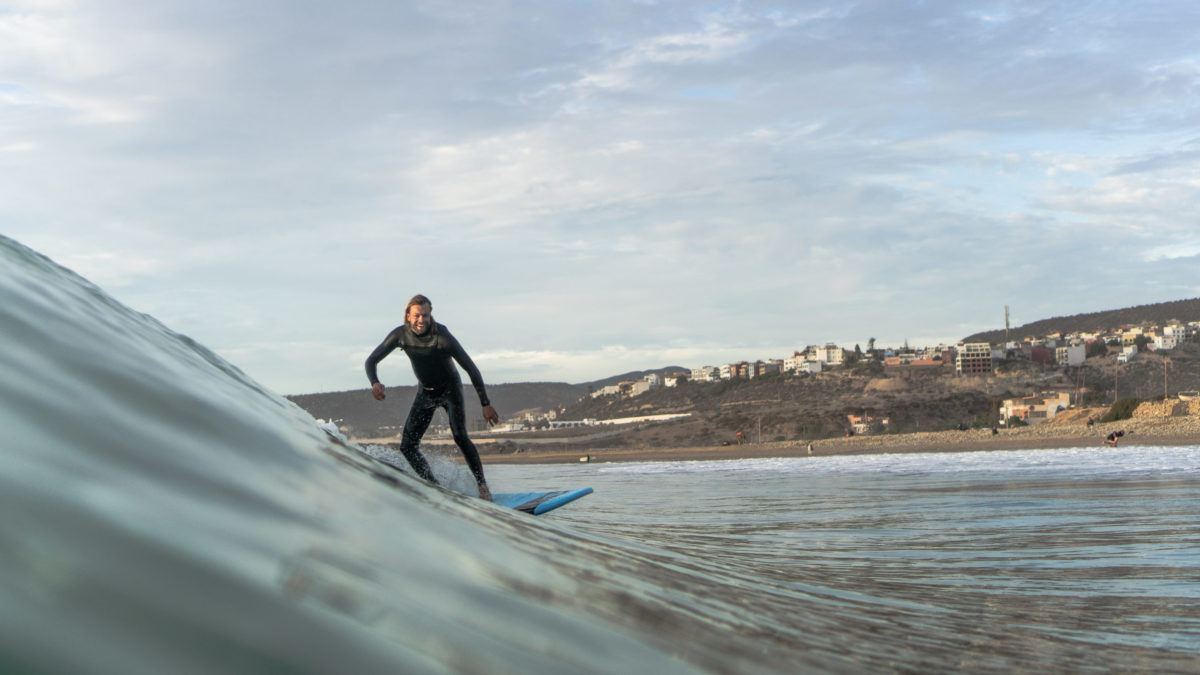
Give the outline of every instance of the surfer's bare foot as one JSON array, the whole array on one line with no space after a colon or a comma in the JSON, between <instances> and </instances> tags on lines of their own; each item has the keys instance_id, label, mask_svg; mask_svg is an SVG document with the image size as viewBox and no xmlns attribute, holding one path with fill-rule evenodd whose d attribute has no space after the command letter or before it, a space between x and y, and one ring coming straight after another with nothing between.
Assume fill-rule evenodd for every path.
<instances>
[{"instance_id":1,"label":"surfer's bare foot","mask_svg":"<svg viewBox=\"0 0 1200 675\"><path fill-rule=\"evenodd\" d=\"M489 487L484 483L480 483L478 487L479 489L479 497L487 501L492 501L492 497Z\"/></svg>"}]
</instances>

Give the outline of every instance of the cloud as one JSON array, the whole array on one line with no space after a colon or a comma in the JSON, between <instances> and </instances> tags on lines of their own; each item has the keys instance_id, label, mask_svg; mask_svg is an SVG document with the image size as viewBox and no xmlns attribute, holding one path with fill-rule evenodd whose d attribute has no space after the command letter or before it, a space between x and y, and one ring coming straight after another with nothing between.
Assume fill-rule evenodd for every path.
<instances>
[{"instance_id":1,"label":"cloud","mask_svg":"<svg viewBox=\"0 0 1200 675\"><path fill-rule=\"evenodd\" d=\"M90 276L131 305L230 356L252 375L288 392L359 387L361 358L395 324L406 297L424 291L478 360L505 379L594 379L622 370L766 357L811 343L959 336L998 325L1004 304L1031 318L1182 298L1195 253L1197 80L1194 13L1181 5L1091 7L868 2L829 8L736 3L545 4L347 2L298 8L289 2L114 2L11 3L0 19L0 218L10 235ZM1095 298L1100 273L1129 281Z\"/></svg>"},{"instance_id":2,"label":"cloud","mask_svg":"<svg viewBox=\"0 0 1200 675\"><path fill-rule=\"evenodd\" d=\"M1200 256L1200 241L1194 240L1192 241L1185 241L1163 246L1158 246L1148 249L1143 256L1147 262L1154 262L1162 260L1186 258L1190 258Z\"/></svg>"}]
</instances>

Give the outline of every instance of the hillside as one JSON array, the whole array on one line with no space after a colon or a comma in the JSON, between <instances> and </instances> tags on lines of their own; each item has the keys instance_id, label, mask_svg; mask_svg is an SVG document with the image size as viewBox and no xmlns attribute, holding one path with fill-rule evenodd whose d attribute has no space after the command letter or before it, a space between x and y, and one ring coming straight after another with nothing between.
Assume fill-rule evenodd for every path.
<instances>
[{"instance_id":1,"label":"hillside","mask_svg":"<svg viewBox=\"0 0 1200 675\"><path fill-rule=\"evenodd\" d=\"M960 378L947 371L873 374L833 371L815 375L786 375L711 383L689 383L676 388L655 390L633 398L606 397L581 401L566 411L566 418L610 418L686 412L692 415L682 420L635 426L597 438L563 439L562 447L577 450L609 448L650 448L715 445L734 442L740 430L749 441L799 441L843 436L848 429L847 414L889 419L888 433L935 431L980 425L990 427L998 421L995 412L1001 399L1031 395L1049 389L1084 392L1084 403L1105 410L1117 397L1162 398L1165 386L1169 395L1186 390L1200 390L1200 344L1189 343L1165 354L1142 354L1117 370L1114 357L1095 357L1077 369L1056 371L1022 359L1002 363L1000 376ZM533 442L540 436L536 433L511 439L511 443Z\"/></svg>"},{"instance_id":2,"label":"hillside","mask_svg":"<svg viewBox=\"0 0 1200 675\"><path fill-rule=\"evenodd\" d=\"M1105 407L1118 397L1157 398L1184 390L1200 390L1200 344L1188 343L1164 354L1142 354L1118 370L1113 357L1094 357L1078 368L1067 371L1048 370L1032 362L1017 360L1001 363L999 376L962 378L951 375L950 370L917 372L832 371L816 375L776 375L750 380L733 380L711 383L688 383L672 388L659 388L636 397L589 397L589 386L560 383L505 384L488 387L494 403L506 419L521 410L565 408L564 419L605 419L671 413L691 413L690 417L674 422L609 430L595 442L566 438L562 442L582 449L597 444L607 447L660 447L676 445L708 445L734 441L739 430L750 440L801 440L845 435L848 413L888 419L891 433L952 429L961 425L994 424L991 414L1000 399L1028 395L1047 388L1086 391L1084 404ZM411 387L392 388L385 403L374 402L368 390L290 397L315 417L335 420L352 437L383 437L398 434L412 399ZM467 390L468 416L479 427L480 412L473 391ZM531 436L505 436L520 445L523 438L549 438L543 431ZM575 433L585 436L595 435L595 430Z\"/></svg>"},{"instance_id":3,"label":"hillside","mask_svg":"<svg viewBox=\"0 0 1200 675\"><path fill-rule=\"evenodd\" d=\"M1119 369L1113 356L1089 358L1083 366L1060 371L1015 358L996 364L999 375L982 378L954 377L952 369L914 372L886 369L879 363L862 364L851 370L836 369L817 375L774 375L751 380L692 383L652 390L636 397L590 397L590 393L615 382L641 379L647 374L686 370L678 366L631 372L581 384L547 382L489 385L491 400L505 420L529 412L565 408L564 420L606 419L672 413L691 413L686 419L668 423L576 432L562 431L523 436L504 436L508 443L560 441L572 447L652 447L717 444L733 441L739 431L751 440L801 440L845 435L849 414L889 419L887 430L892 433L949 429L964 425L996 423L994 411L1002 398L1030 395L1050 387L1084 393L1082 404L1103 407L1120 397L1150 399L1187 390L1200 390L1200 343L1192 341L1166 353L1143 353ZM413 387L397 387L382 404L373 400L368 389L288 397L315 417L334 420L350 437L371 438L395 436L402 426L413 397ZM1121 325L1154 322L1200 320L1200 299L1043 320L1010 331L1013 338L1079 330L1107 330ZM468 385L465 392L469 424L480 431L483 426L477 398ZM1003 330L973 335L967 340L994 339Z\"/></svg>"},{"instance_id":4,"label":"hillside","mask_svg":"<svg viewBox=\"0 0 1200 675\"><path fill-rule=\"evenodd\" d=\"M372 436L398 433L403 425L415 394L415 386L389 387L386 400L380 403L374 400L369 389L317 394L294 395L287 397L315 417L335 421L342 430L349 435ZM493 405L506 417L525 410L550 410L557 406L571 404L588 393L589 384L576 385L551 382L488 385L488 394ZM470 384L463 386L467 418L478 426L483 419L477 396Z\"/></svg>"},{"instance_id":5,"label":"hillside","mask_svg":"<svg viewBox=\"0 0 1200 675\"><path fill-rule=\"evenodd\" d=\"M1181 322L1200 321L1200 298L1138 306L1120 309L1045 319L1010 329L1008 333L1008 340L1019 340L1029 337L1039 337L1055 333L1091 332L1115 329L1123 326L1149 323L1160 325L1176 320ZM1006 330L998 329L974 334L964 338L964 342L989 342L994 344L1005 341Z\"/></svg>"}]
</instances>

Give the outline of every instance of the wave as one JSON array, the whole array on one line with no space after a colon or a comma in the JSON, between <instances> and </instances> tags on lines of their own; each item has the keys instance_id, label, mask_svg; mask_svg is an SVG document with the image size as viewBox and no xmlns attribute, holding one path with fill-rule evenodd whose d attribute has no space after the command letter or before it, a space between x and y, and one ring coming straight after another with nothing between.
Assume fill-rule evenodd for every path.
<instances>
[{"instance_id":1,"label":"wave","mask_svg":"<svg viewBox=\"0 0 1200 675\"><path fill-rule=\"evenodd\" d=\"M681 661L675 640L654 638L648 627L670 621L702 626L706 620L635 589L644 573L598 572L608 558L630 559L612 543L431 486L396 471L326 431L306 413L186 336L124 306L89 282L11 239L0 238L0 424L4 440L0 471L0 670L39 672L550 672L691 672L698 667L733 668L733 658L699 647Z\"/></svg>"},{"instance_id":2,"label":"wave","mask_svg":"<svg viewBox=\"0 0 1200 675\"><path fill-rule=\"evenodd\" d=\"M1087 670L1191 671L1196 665L1197 542L1192 524L1200 464L1198 449L915 455L521 469L529 480L596 480L597 494L551 518L535 518L422 482L393 468L384 448L359 448L198 343L121 304L87 281L14 241L0 237L0 646L0 672L107 673L326 672L810 672ZM464 491L463 468L446 462L438 477Z\"/></svg>"}]
</instances>

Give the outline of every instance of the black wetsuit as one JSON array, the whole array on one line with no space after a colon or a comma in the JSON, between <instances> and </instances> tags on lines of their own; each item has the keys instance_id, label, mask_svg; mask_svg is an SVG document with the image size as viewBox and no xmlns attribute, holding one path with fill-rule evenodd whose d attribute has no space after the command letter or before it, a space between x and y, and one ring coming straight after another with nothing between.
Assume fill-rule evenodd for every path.
<instances>
[{"instance_id":1,"label":"black wetsuit","mask_svg":"<svg viewBox=\"0 0 1200 675\"><path fill-rule=\"evenodd\" d=\"M420 441L428 427L437 408L442 407L446 409L453 437L477 482L482 484L484 480L481 459L466 430L462 382L454 362L458 363L467 373L478 395L482 407L490 405L481 374L466 352L445 326L433 321L424 335L416 335L405 324L393 330L368 358L365 365L368 377L372 384L378 383L377 364L396 349L401 349L408 355L419 385L402 434L401 451L421 478L437 483L424 457L418 449Z\"/></svg>"}]
</instances>

